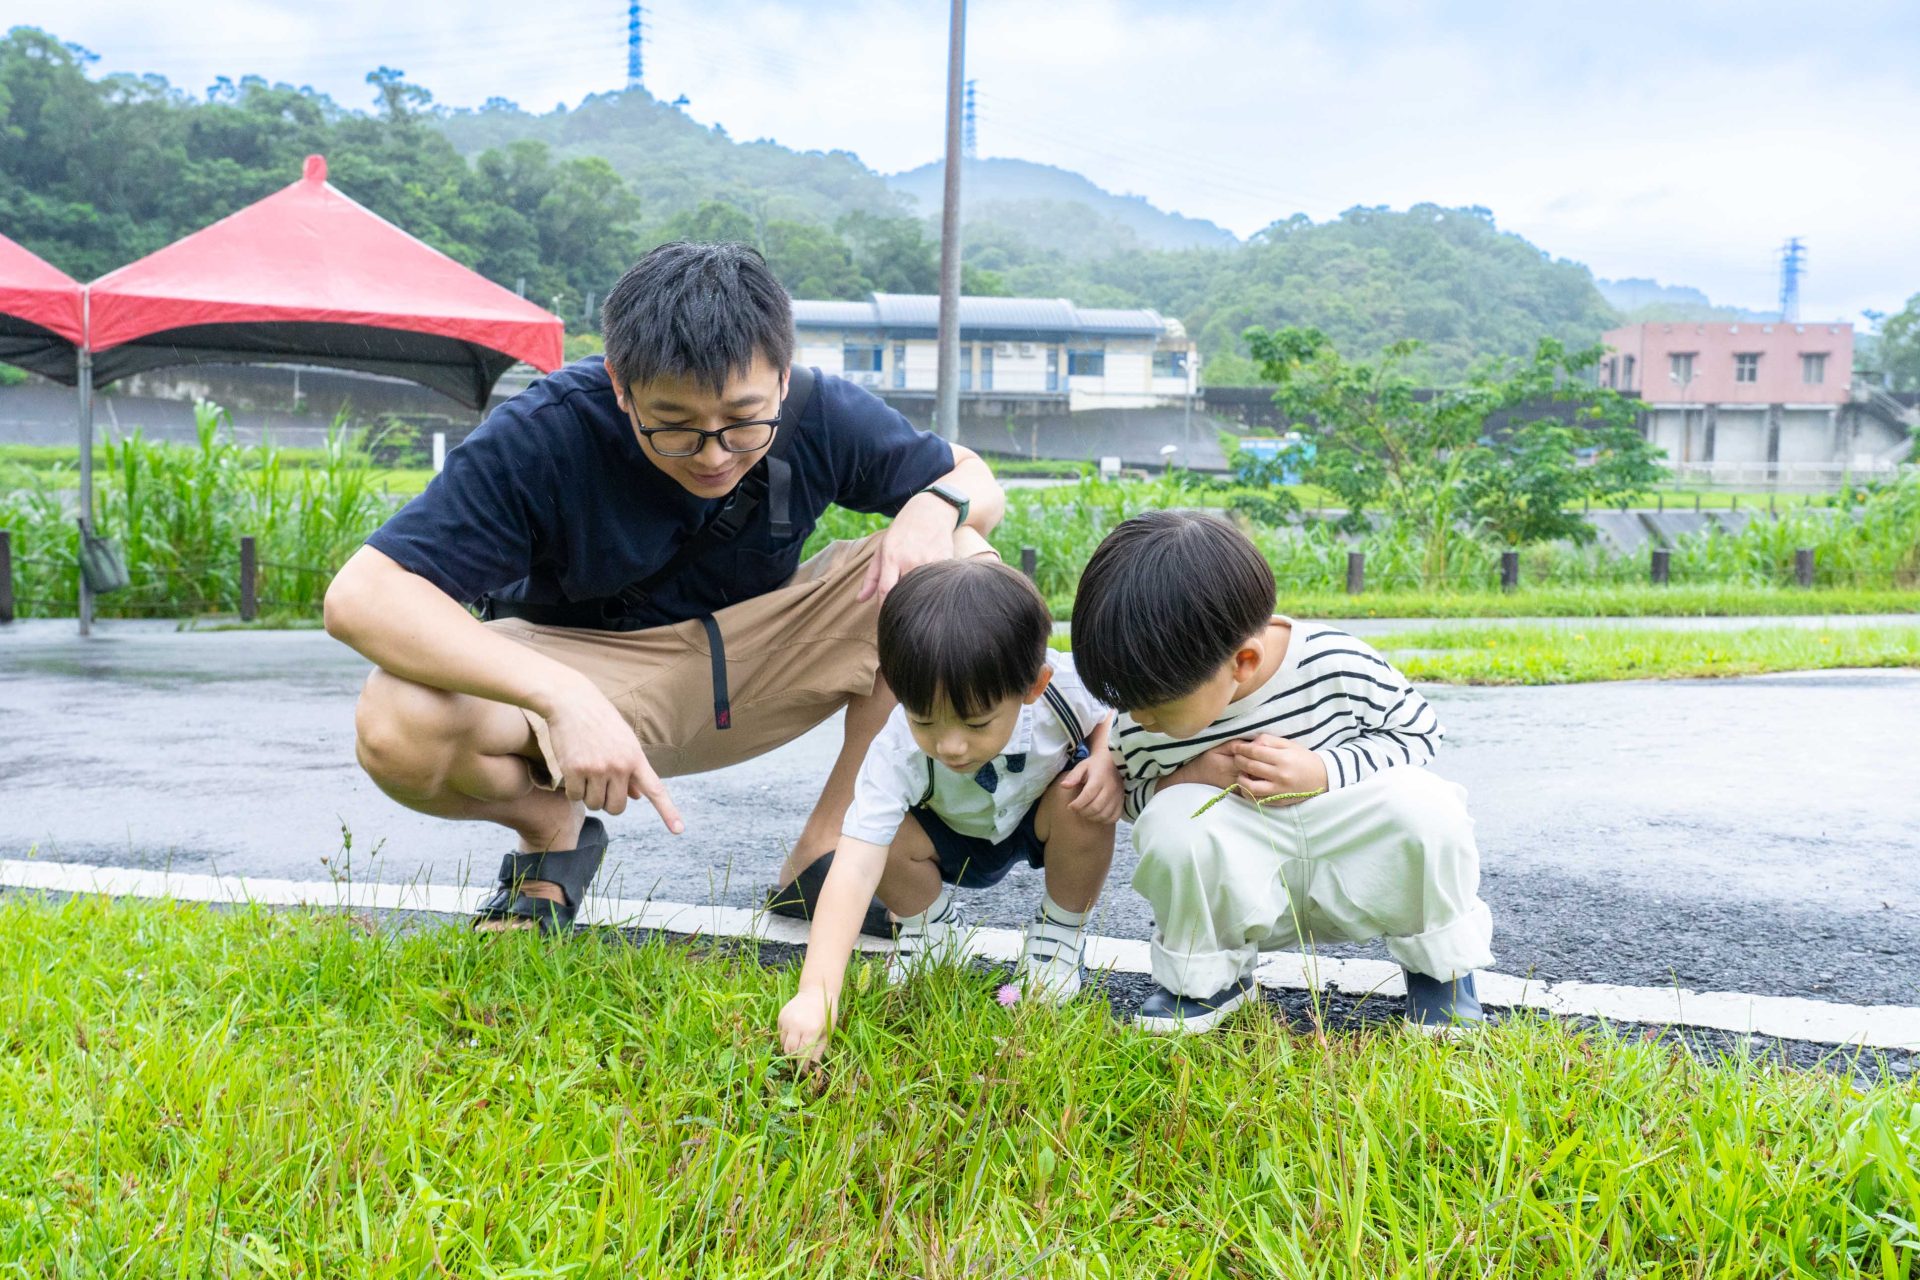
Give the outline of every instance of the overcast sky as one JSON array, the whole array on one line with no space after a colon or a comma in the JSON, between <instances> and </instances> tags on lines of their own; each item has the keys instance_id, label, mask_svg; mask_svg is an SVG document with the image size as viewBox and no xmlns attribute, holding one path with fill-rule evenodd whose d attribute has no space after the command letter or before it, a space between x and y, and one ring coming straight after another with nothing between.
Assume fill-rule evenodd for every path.
<instances>
[{"instance_id":1,"label":"overcast sky","mask_svg":"<svg viewBox=\"0 0 1920 1280\"><path fill-rule=\"evenodd\" d=\"M1808 244L1803 315L1858 320L1861 309L1896 310L1920 283L1920 0L1622 0L1598 6L1491 0L1406 3L1387 0L971 0L968 74L979 81L979 152L1055 164L1244 235L1299 211L1321 220L1355 204L1484 204L1503 226L1606 277L1647 276L1706 289L1715 301L1765 308L1778 298L1777 249L1792 234ZM356 108L371 100L364 73L381 63L400 68L449 105L476 105L496 95L539 111L624 84L626 0L459 0L451 4L348 0L10 0L6 20L35 24L100 55L94 70L156 72L197 93L222 74L309 84ZM798 149L848 149L882 172L917 166L941 153L947 6L934 0L660 0L647 6L646 85L659 97L688 96L691 116L744 140L764 136Z\"/></svg>"}]
</instances>

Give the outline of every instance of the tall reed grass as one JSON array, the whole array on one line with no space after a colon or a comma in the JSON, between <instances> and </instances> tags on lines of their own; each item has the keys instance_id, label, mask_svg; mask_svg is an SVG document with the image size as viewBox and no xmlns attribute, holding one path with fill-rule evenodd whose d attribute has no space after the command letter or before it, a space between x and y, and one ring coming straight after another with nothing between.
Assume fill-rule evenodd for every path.
<instances>
[{"instance_id":1,"label":"tall reed grass","mask_svg":"<svg viewBox=\"0 0 1920 1280\"><path fill-rule=\"evenodd\" d=\"M278 449L235 444L226 412L204 402L196 408L196 441L190 446L149 441L137 432L106 447L94 478L94 526L122 546L133 582L128 590L97 599L100 616L188 615L235 610L239 597L239 539L253 535L261 563L259 593L268 613L315 614L331 574L399 504L373 481L373 467L343 424L336 424L319 456L288 467ZM76 468L62 464L39 473L36 481L0 496L0 525L13 534L16 590L22 616L58 616L75 611L79 477Z\"/></svg>"},{"instance_id":2,"label":"tall reed grass","mask_svg":"<svg viewBox=\"0 0 1920 1280\"><path fill-rule=\"evenodd\" d=\"M1363 552L1368 591L1480 591L1498 584L1501 544L1467 530L1450 540L1446 580L1432 580L1427 547L1419 531L1407 525L1381 524L1354 538L1319 520L1279 521L1249 515L1259 504L1234 501L1243 491L1176 474L1141 483L1085 478L1075 485L1009 491L1007 513L991 539L1008 563L1017 563L1021 547L1038 549L1038 585L1050 600L1070 599L1085 561L1114 525L1142 511L1163 508L1227 510L1260 548L1284 590L1334 589L1345 581L1348 552ZM1670 575L1675 584L1761 587L1794 585L1796 550L1814 550L1817 586L1906 590L1920 585L1920 473L1889 486L1851 492L1832 505L1785 509L1776 518L1755 512L1742 526L1733 521L1675 539L1671 550ZM1539 587L1631 586L1648 582L1648 552L1624 556L1598 541L1584 546L1546 543L1522 552L1522 582ZM885 526L884 519L834 510L822 522L813 546L833 538L856 537Z\"/></svg>"},{"instance_id":3,"label":"tall reed grass","mask_svg":"<svg viewBox=\"0 0 1920 1280\"><path fill-rule=\"evenodd\" d=\"M124 547L135 585L98 601L102 616L191 615L237 609L240 537L257 538L263 611L270 616L312 616L332 573L402 501L345 424L337 424L324 449L292 452L234 444L226 413L205 403L196 412L197 439L191 446L157 443L136 435L105 447L95 477L96 527ZM1053 488L1012 490L993 543L1011 564L1027 546L1038 550L1038 585L1058 607L1070 601L1085 563L1101 540L1124 519L1149 509L1223 509L1244 528L1272 566L1285 594L1337 590L1344 584L1348 552L1364 552L1368 593L1478 591L1498 584L1500 545L1468 529L1449 539L1447 580L1432 581L1424 537L1410 526L1385 524L1352 538L1313 518L1285 519L1271 490L1244 489L1177 472L1140 482L1089 477ZM1672 545L1671 580L1684 586L1781 587L1793 584L1796 549L1814 549L1818 586L1884 590L1920 588L1920 473L1888 486L1847 493L1827 506L1787 508L1776 519L1755 513L1742 528L1684 535ZM22 616L70 615L75 607L77 476L71 465L35 468L0 497L0 525L13 533L16 593ZM1629 588L1648 581L1647 554L1621 555L1599 544L1533 546L1522 554L1522 581L1531 587ZM808 548L884 528L885 519L833 508L821 519Z\"/></svg>"}]
</instances>

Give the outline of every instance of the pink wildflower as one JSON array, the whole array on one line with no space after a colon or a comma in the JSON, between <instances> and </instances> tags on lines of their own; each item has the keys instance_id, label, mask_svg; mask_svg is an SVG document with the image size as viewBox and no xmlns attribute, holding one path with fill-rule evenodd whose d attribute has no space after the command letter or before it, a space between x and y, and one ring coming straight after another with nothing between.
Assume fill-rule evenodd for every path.
<instances>
[{"instance_id":1,"label":"pink wildflower","mask_svg":"<svg viewBox=\"0 0 1920 1280\"><path fill-rule=\"evenodd\" d=\"M1001 1006L1010 1008L1020 1000L1021 993L1018 987L1010 983L1000 986L996 993L996 999Z\"/></svg>"}]
</instances>

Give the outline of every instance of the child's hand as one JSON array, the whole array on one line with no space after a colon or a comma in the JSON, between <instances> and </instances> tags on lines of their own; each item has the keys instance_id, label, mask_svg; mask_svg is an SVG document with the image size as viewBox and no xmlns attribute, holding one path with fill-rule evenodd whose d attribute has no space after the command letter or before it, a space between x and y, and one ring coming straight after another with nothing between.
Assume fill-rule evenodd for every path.
<instances>
[{"instance_id":1,"label":"child's hand","mask_svg":"<svg viewBox=\"0 0 1920 1280\"><path fill-rule=\"evenodd\" d=\"M1093 752L1084 760L1061 777L1060 785L1069 790L1078 790L1078 795L1068 803L1069 809L1090 821L1103 824L1115 824L1122 814L1124 795L1116 766L1110 753L1104 750Z\"/></svg>"},{"instance_id":2,"label":"child's hand","mask_svg":"<svg viewBox=\"0 0 1920 1280\"><path fill-rule=\"evenodd\" d=\"M831 1030L833 1020L827 993L823 990L803 986L781 1011L778 1022L783 1052L798 1059L802 1066L811 1065L820 1058Z\"/></svg>"},{"instance_id":3,"label":"child's hand","mask_svg":"<svg viewBox=\"0 0 1920 1280\"><path fill-rule=\"evenodd\" d=\"M1200 784L1222 791L1241 780L1240 764L1234 748L1240 744L1230 741L1213 748L1185 762L1163 780L1162 785Z\"/></svg>"},{"instance_id":4,"label":"child's hand","mask_svg":"<svg viewBox=\"0 0 1920 1280\"><path fill-rule=\"evenodd\" d=\"M1268 734L1261 734L1252 739L1232 743L1240 788L1257 801L1277 796L1290 796L1294 798L1272 801L1277 805L1292 805L1310 796L1299 793L1319 794L1327 788L1326 764L1314 752L1296 742Z\"/></svg>"}]
</instances>

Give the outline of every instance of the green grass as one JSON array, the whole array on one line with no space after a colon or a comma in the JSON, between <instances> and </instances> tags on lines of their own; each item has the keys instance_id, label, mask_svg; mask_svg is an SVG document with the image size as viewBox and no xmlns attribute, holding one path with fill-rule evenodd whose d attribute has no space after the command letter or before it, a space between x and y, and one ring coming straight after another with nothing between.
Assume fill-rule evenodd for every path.
<instances>
[{"instance_id":1,"label":"green grass","mask_svg":"<svg viewBox=\"0 0 1920 1280\"><path fill-rule=\"evenodd\" d=\"M1376 636L1369 641L1410 678L1421 682L1487 685L1555 685L1613 680L1729 676L1826 669L1920 667L1920 626L1839 628L1761 627L1732 630L1681 630L1624 626L1580 627L1576 625L1445 626Z\"/></svg>"},{"instance_id":2,"label":"green grass","mask_svg":"<svg viewBox=\"0 0 1920 1280\"><path fill-rule=\"evenodd\" d=\"M1208 1038L1161 1040L1119 1029L1095 1000L1062 1011L997 1007L990 974L946 972L905 992L888 991L867 961L823 1071L797 1083L774 1051L773 1021L794 974L677 945L482 939L455 927L392 937L345 916L16 897L0 902L0 1126L0 1275L39 1276L1431 1276L1915 1276L1920 1193L1920 1090L1909 1084L1858 1089L1839 1073L1795 1074L1753 1059L1702 1065L1671 1045L1524 1017L1457 1045L1390 1030L1313 1034L1251 1009Z\"/></svg>"},{"instance_id":3,"label":"green grass","mask_svg":"<svg viewBox=\"0 0 1920 1280\"><path fill-rule=\"evenodd\" d=\"M1299 591L1282 586L1279 607L1291 615L1307 618L1707 617L1920 613L1920 590L1837 587L1810 589L1719 584L1655 586L1623 585L1524 588L1508 594L1497 590L1444 592L1366 592L1356 596L1335 590Z\"/></svg>"},{"instance_id":4,"label":"green grass","mask_svg":"<svg viewBox=\"0 0 1920 1280\"><path fill-rule=\"evenodd\" d=\"M1778 626L1696 631L1651 627L1506 624L1443 626L1369 636L1367 640L1411 679L1428 683L1483 685L1558 685L1616 680L1736 676L1821 669L1920 668L1920 626L1819 628ZM1070 650L1071 636L1055 634L1048 643L1056 650Z\"/></svg>"}]
</instances>

